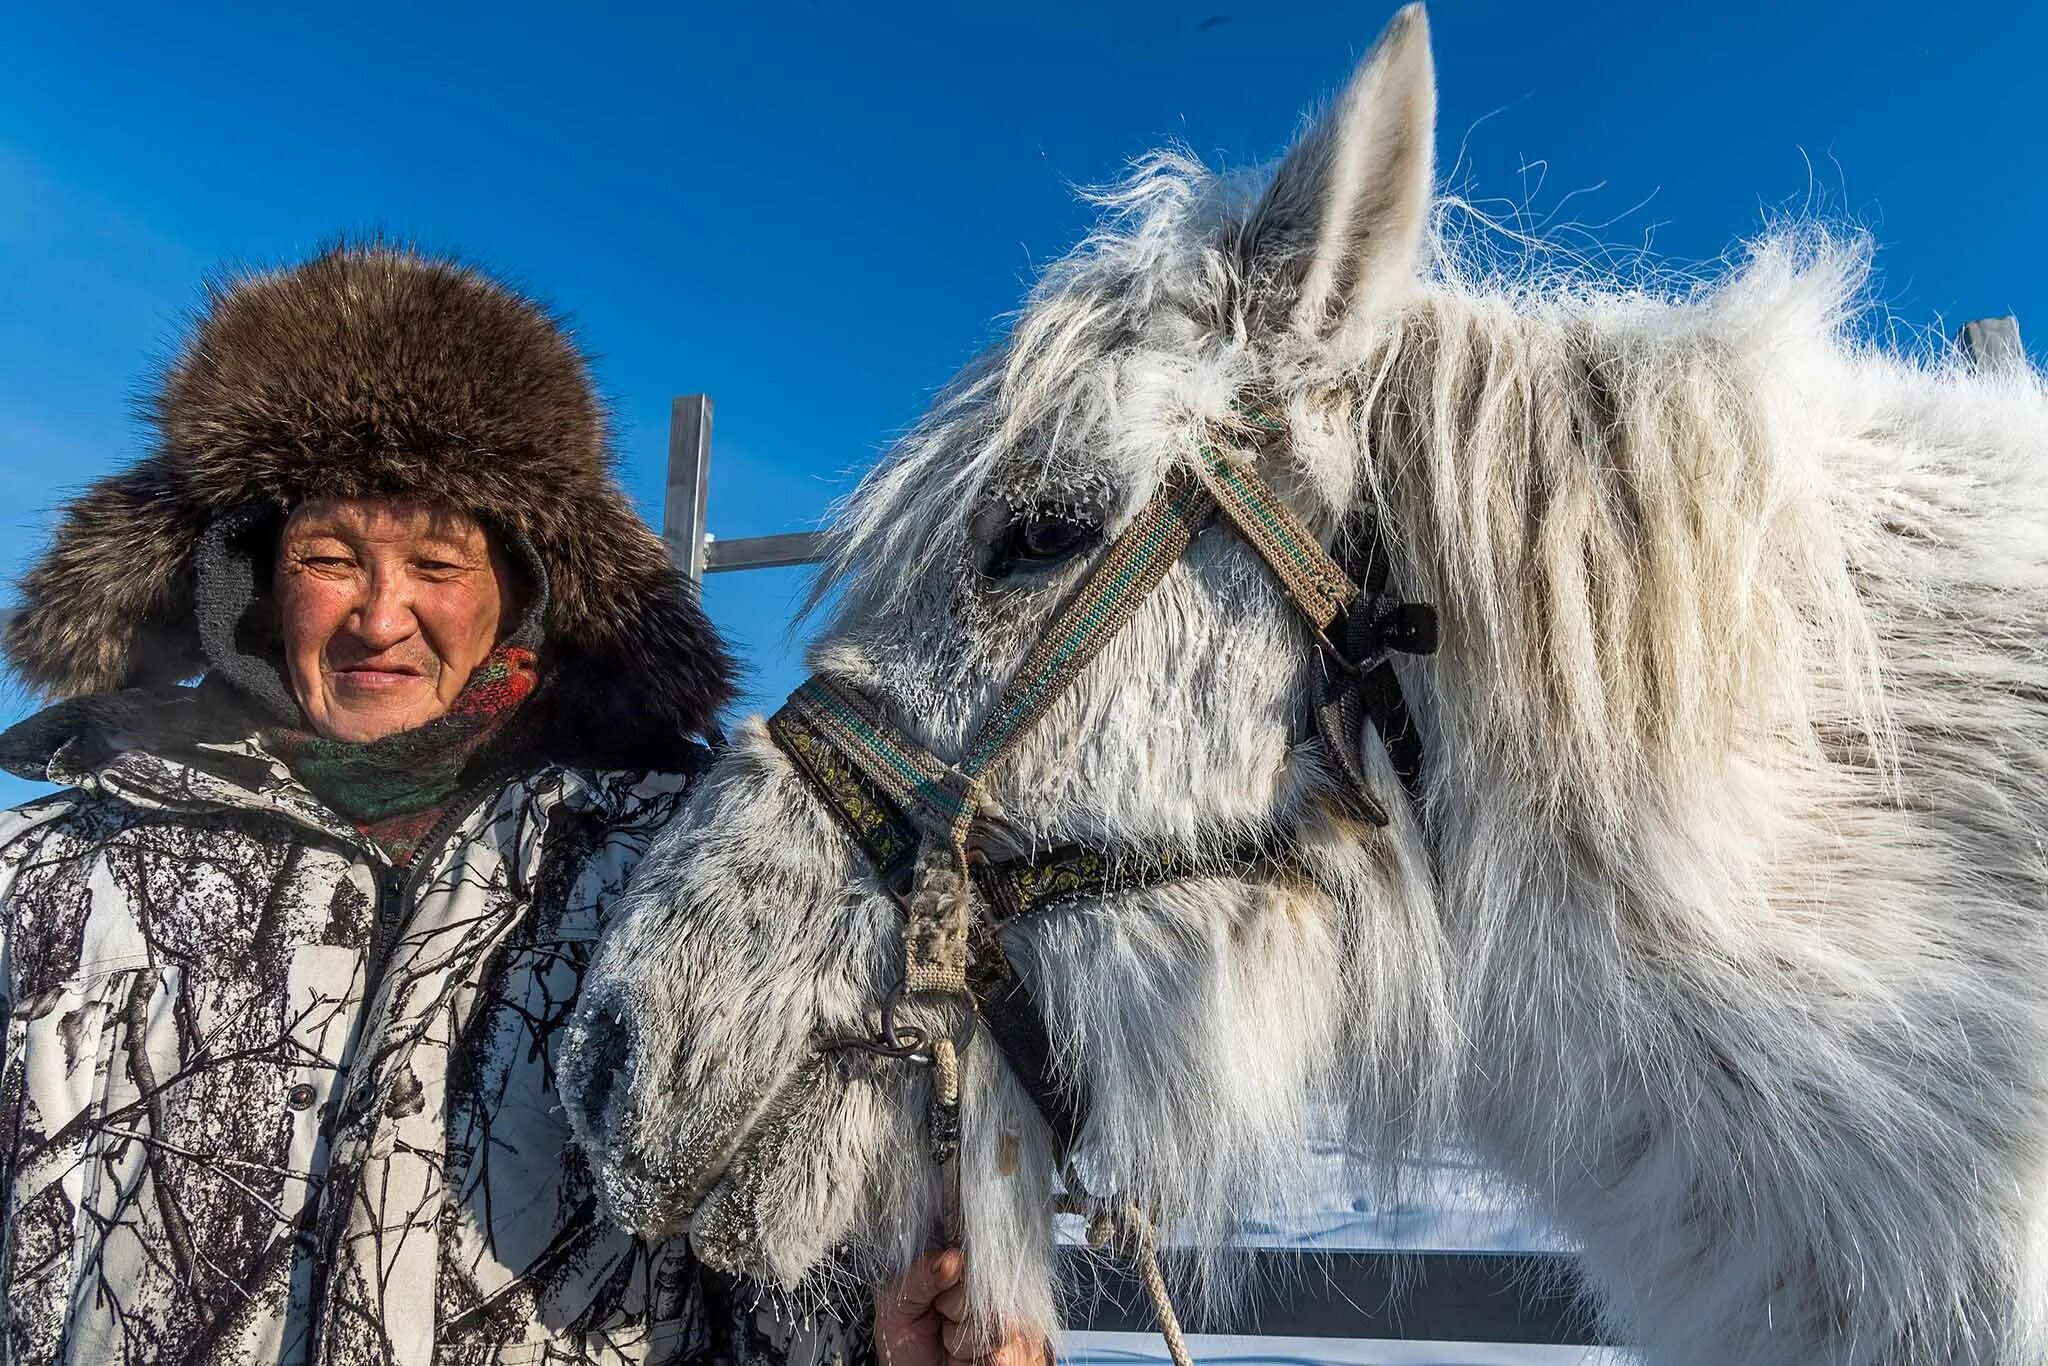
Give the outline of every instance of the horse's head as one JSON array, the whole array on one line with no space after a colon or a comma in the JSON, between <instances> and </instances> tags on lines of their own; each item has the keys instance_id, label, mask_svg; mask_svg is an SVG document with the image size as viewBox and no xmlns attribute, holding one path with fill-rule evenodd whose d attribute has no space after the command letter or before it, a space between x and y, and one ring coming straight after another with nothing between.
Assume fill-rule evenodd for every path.
<instances>
[{"instance_id":1,"label":"horse's head","mask_svg":"<svg viewBox=\"0 0 2048 1366\"><path fill-rule=\"evenodd\" d=\"M1392 824L1378 830L1340 799L1339 767L1312 725L1329 666L1271 566L1219 516L1202 529L1041 717L989 769L972 851L996 863L1078 845L1117 865L1147 850L1180 859L1179 873L1069 896L1005 926L1000 941L1046 1027L1050 1078L1083 1106L1072 1169L1090 1189L1125 1196L1210 1239L1236 1210L1283 1200L1305 1152L1301 1130L1320 1101L1342 1097L1401 1112L1415 1097L1374 1093L1376 1079L1419 1074L1442 1004L1407 967L1432 942L1409 802L1385 750L1368 732L1357 756ZM1370 508L1346 377L1331 358L1415 296L1430 213L1434 88L1424 15L1413 6L1396 19L1339 100L1261 185L1231 183L1162 157L1110 198L1105 226L1044 278L1005 343L971 366L856 495L838 530L838 610L810 657L817 675L863 701L923 752L959 764L1064 603L1205 445L1229 449L1325 545ZM904 972L904 912L829 802L765 725L748 723L645 865L589 976L562 1091L618 1214L649 1232L688 1228L706 1259L793 1286L837 1251L877 1279L907 1262L940 1222L943 1192L926 1133L930 1081L923 1066L839 1045L877 1036L882 1007ZM959 1193L980 1310L1014 1320L1048 1322L1053 1134L1000 1048L947 1002L910 997L895 1023L965 1039Z\"/></svg>"}]
</instances>

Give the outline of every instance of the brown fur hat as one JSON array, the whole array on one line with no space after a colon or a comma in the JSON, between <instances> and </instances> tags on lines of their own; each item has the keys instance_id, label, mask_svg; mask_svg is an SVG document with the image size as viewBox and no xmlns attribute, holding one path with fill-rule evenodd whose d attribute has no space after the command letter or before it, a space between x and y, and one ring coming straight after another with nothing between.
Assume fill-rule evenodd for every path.
<instances>
[{"instance_id":1,"label":"brown fur hat","mask_svg":"<svg viewBox=\"0 0 2048 1366\"><path fill-rule=\"evenodd\" d=\"M558 701L575 698L585 721L700 732L732 691L730 657L659 537L640 520L615 481L606 420L583 357L559 320L532 300L459 262L380 243L338 246L299 266L220 282L148 408L156 434L154 453L69 502L49 550L22 580L22 605L5 638L6 657L20 679L43 693L65 698L190 677L205 669L194 609L195 557L209 526L253 507L283 511L309 496L401 496L450 504L524 535L548 576L545 659Z\"/></svg>"}]
</instances>

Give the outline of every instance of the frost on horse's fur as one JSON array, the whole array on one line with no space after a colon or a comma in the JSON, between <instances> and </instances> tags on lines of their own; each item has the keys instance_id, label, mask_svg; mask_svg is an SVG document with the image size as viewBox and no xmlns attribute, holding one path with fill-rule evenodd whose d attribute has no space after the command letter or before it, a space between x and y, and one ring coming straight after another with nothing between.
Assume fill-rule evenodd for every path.
<instances>
[{"instance_id":1,"label":"frost on horse's fur","mask_svg":"<svg viewBox=\"0 0 2048 1366\"><path fill-rule=\"evenodd\" d=\"M1365 1146L1390 1155L1454 1134L1476 1145L1579 1239L1612 1328L1670 1366L2041 1361L2048 1112L2048 397L2031 371L1987 375L1868 349L1845 336L1865 248L1810 231L1767 238L1725 279L1681 292L1467 276L1430 226L1433 78L1422 17L1401 15L1342 98L1263 185L1222 180L1177 157L1154 157L1109 201L1102 228L1043 279L1003 345L970 367L844 509L833 576L844 595L812 664L878 697L921 744L955 755L1085 563L992 581L974 566L1017 507L1058 505L1117 529L1240 392L1277 396L1293 432L1266 472L1317 527L1374 509L1392 538L1398 583L1442 611L1444 652L1400 667L1427 744L1426 799L1382 832L1325 813L1319 759L1285 745L1317 667L1299 624L1252 553L1228 534L1206 534L1000 775L1004 840L1210 842L1290 826L1308 843L1308 868L1290 881L1190 881L1050 915L1007 940L1091 1103L1081 1159L1093 1185L1140 1199L1213 1254L1241 1209L1282 1207L1299 1185L1308 1116L1339 1103ZM834 1275L876 1284L919 1251L937 1215L915 1069L817 1050L822 1038L865 1031L900 964L899 916L757 723L750 723L647 864L592 973L562 1089L618 1215L649 1231L689 1227L707 1257L795 1289ZM976 1308L987 1318L1055 1322L1044 1128L984 1037L967 1054L965 1218Z\"/></svg>"}]
</instances>

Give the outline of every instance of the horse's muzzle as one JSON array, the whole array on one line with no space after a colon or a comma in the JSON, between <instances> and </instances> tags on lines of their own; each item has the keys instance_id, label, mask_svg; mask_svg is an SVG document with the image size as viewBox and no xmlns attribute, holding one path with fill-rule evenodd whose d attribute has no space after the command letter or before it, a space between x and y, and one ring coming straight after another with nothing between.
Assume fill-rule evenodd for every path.
<instances>
[{"instance_id":1,"label":"horse's muzzle","mask_svg":"<svg viewBox=\"0 0 2048 1366\"><path fill-rule=\"evenodd\" d=\"M787 1075L749 1079L714 1074L698 1087L650 1085L643 1051L647 1042L624 1004L607 992L586 999L574 1017L560 1066L559 1092L576 1138L590 1158L607 1212L613 1220L649 1238L663 1238L680 1232L745 1151L788 1084Z\"/></svg>"}]
</instances>

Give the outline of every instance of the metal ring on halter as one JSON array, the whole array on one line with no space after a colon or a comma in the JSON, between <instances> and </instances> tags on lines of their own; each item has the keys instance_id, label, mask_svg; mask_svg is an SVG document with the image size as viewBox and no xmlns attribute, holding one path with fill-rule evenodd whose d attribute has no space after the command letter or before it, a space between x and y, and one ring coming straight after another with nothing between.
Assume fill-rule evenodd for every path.
<instances>
[{"instance_id":1,"label":"metal ring on halter","mask_svg":"<svg viewBox=\"0 0 2048 1366\"><path fill-rule=\"evenodd\" d=\"M886 995L881 1009L880 1028L875 1038L846 1037L824 1043L823 1051L858 1051L885 1058L929 1066L933 1061L929 1034L916 1026L896 1023L896 1012L905 996L905 984L900 978Z\"/></svg>"}]
</instances>

